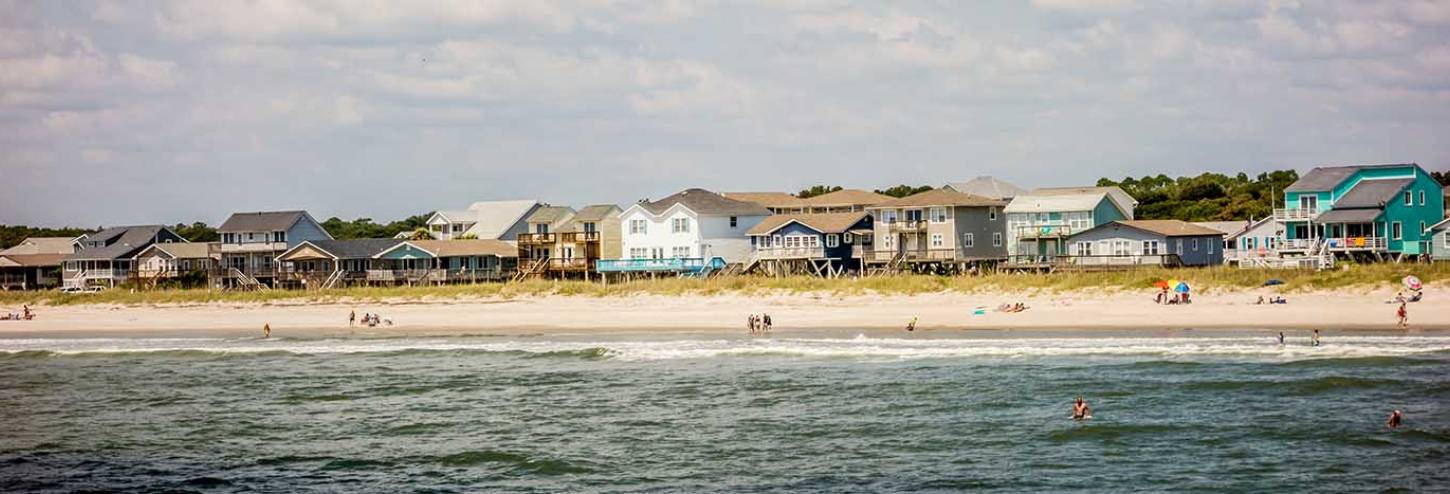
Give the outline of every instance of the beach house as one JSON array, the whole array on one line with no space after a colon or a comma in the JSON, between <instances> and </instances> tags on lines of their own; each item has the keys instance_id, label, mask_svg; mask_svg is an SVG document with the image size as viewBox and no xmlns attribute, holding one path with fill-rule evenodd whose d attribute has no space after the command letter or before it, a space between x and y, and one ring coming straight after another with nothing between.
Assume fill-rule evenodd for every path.
<instances>
[{"instance_id":1,"label":"beach house","mask_svg":"<svg viewBox=\"0 0 1450 494\"><path fill-rule=\"evenodd\" d=\"M752 259L744 266L743 272L758 272L774 276L797 275L812 275L826 277L837 277L849 272L861 272L861 252L868 251L872 241L872 218L865 212L840 212L836 213L771 215L747 231L753 250Z\"/></svg>"},{"instance_id":2,"label":"beach house","mask_svg":"<svg viewBox=\"0 0 1450 494\"><path fill-rule=\"evenodd\" d=\"M979 176L964 182L952 182L945 185L945 187L967 194L976 196L1009 201L1018 195L1025 194L1026 190L1008 182L989 176Z\"/></svg>"},{"instance_id":3,"label":"beach house","mask_svg":"<svg viewBox=\"0 0 1450 494\"><path fill-rule=\"evenodd\" d=\"M406 285L437 284L503 280L506 272L512 272L516 267L517 246L504 241L489 239L465 239L461 240L419 240L403 241L374 255L367 272L366 279L369 284L391 284Z\"/></svg>"},{"instance_id":4,"label":"beach house","mask_svg":"<svg viewBox=\"0 0 1450 494\"><path fill-rule=\"evenodd\" d=\"M1222 257L1224 262L1227 263L1229 259L1236 255L1237 243L1230 239L1245 231L1254 223L1249 220L1232 220L1230 221L1207 221L1191 222L1194 224L1202 227L1209 228L1224 234L1222 249Z\"/></svg>"},{"instance_id":5,"label":"beach house","mask_svg":"<svg viewBox=\"0 0 1450 494\"><path fill-rule=\"evenodd\" d=\"M0 251L0 290L20 290L53 288L59 285L61 278L61 265L64 258L75 251L74 238L68 237L30 237L11 247Z\"/></svg>"},{"instance_id":6,"label":"beach house","mask_svg":"<svg viewBox=\"0 0 1450 494\"><path fill-rule=\"evenodd\" d=\"M271 286L275 284L276 271L275 258L300 242L308 241L331 240L332 236L306 211L292 211L242 212L231 214L216 230L219 235L218 250L220 257L220 268L216 272L216 284L231 288L255 288L261 285Z\"/></svg>"},{"instance_id":7,"label":"beach house","mask_svg":"<svg viewBox=\"0 0 1450 494\"><path fill-rule=\"evenodd\" d=\"M74 251L63 259L62 285L67 288L101 287L110 288L127 281L132 275L136 255L152 244L187 242L184 238L162 224L113 227L79 237L72 242Z\"/></svg>"},{"instance_id":8,"label":"beach house","mask_svg":"<svg viewBox=\"0 0 1450 494\"><path fill-rule=\"evenodd\" d=\"M903 270L945 272L964 272L976 264L997 262L1006 258L1005 236L1007 223L1003 211L1007 201L965 194L948 187L944 187L873 205L867 209L873 218L871 249L862 251L863 261L868 267L885 271Z\"/></svg>"},{"instance_id":9,"label":"beach house","mask_svg":"<svg viewBox=\"0 0 1450 494\"><path fill-rule=\"evenodd\" d=\"M525 219L536 210L547 205L534 200L477 201L464 210L437 210L426 220L426 228L433 238L438 240L465 239L490 239L516 242L519 234L528 233Z\"/></svg>"},{"instance_id":10,"label":"beach house","mask_svg":"<svg viewBox=\"0 0 1450 494\"><path fill-rule=\"evenodd\" d=\"M724 192L719 194L730 199L758 204L764 207L774 214L808 213L808 201L792 194L783 192Z\"/></svg>"},{"instance_id":11,"label":"beach house","mask_svg":"<svg viewBox=\"0 0 1450 494\"><path fill-rule=\"evenodd\" d=\"M276 257L279 286L310 289L329 288L351 285L363 285L369 283L369 273L378 255L404 242L396 239L303 240Z\"/></svg>"},{"instance_id":12,"label":"beach house","mask_svg":"<svg viewBox=\"0 0 1450 494\"><path fill-rule=\"evenodd\" d=\"M1446 219L1430 227L1427 233L1431 239L1431 256L1433 260L1440 261L1450 261L1450 219Z\"/></svg>"},{"instance_id":13,"label":"beach house","mask_svg":"<svg viewBox=\"0 0 1450 494\"><path fill-rule=\"evenodd\" d=\"M1374 260L1424 255L1430 251L1431 241L1427 231L1445 218L1442 187L1422 168L1415 163L1400 164L1336 166L1314 168L1285 189L1283 207L1274 209L1273 219L1282 226L1284 235L1278 251L1285 258L1302 257L1320 258L1331 264L1334 257Z\"/></svg>"},{"instance_id":14,"label":"beach house","mask_svg":"<svg viewBox=\"0 0 1450 494\"><path fill-rule=\"evenodd\" d=\"M1055 257L1057 267L1086 268L1105 268L1151 266L1177 267L1182 266L1206 266L1222 264L1224 233L1218 230L1178 220L1117 220L1073 234L1068 240L1069 254Z\"/></svg>"},{"instance_id":15,"label":"beach house","mask_svg":"<svg viewBox=\"0 0 1450 494\"><path fill-rule=\"evenodd\" d=\"M596 261L603 259L619 259L621 255L621 234L619 218L622 211L616 204L589 205L577 211L567 208L540 208L528 218L530 233L520 234L518 239L519 277L588 278L595 272Z\"/></svg>"},{"instance_id":16,"label":"beach house","mask_svg":"<svg viewBox=\"0 0 1450 494\"><path fill-rule=\"evenodd\" d=\"M218 244L198 242L172 243L153 243L135 256L135 278L140 286L153 289L163 282L172 282L188 287L203 286L219 265L221 257Z\"/></svg>"},{"instance_id":17,"label":"beach house","mask_svg":"<svg viewBox=\"0 0 1450 494\"><path fill-rule=\"evenodd\" d=\"M1113 221L1133 220L1137 201L1118 187L1055 187L1035 189L1025 194L1016 195L1005 208L1006 220L1007 249L1011 264L1025 266L1050 263L1051 258L1067 252L1067 241L1073 235Z\"/></svg>"},{"instance_id":18,"label":"beach house","mask_svg":"<svg viewBox=\"0 0 1450 494\"><path fill-rule=\"evenodd\" d=\"M751 258L751 246L747 232L773 213L761 204L732 199L708 190L691 188L656 201L642 202L631 205L619 215L622 233L621 247L623 259L601 259L595 264L599 273L662 273L697 274L721 268L729 264L742 264Z\"/></svg>"}]
</instances>

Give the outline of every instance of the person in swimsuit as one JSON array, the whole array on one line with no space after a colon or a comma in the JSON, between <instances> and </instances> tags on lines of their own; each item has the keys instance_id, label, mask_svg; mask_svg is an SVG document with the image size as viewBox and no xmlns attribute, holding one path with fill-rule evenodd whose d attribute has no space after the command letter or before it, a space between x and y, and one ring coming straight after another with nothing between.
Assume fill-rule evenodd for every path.
<instances>
[{"instance_id":1,"label":"person in swimsuit","mask_svg":"<svg viewBox=\"0 0 1450 494\"><path fill-rule=\"evenodd\" d=\"M1405 301L1401 301L1397 310L1397 315L1398 321L1397 323L1400 328L1407 328L1407 305Z\"/></svg>"},{"instance_id":2,"label":"person in swimsuit","mask_svg":"<svg viewBox=\"0 0 1450 494\"><path fill-rule=\"evenodd\" d=\"M915 315L906 327L906 331L910 332L914 331L918 320L918 319Z\"/></svg>"},{"instance_id":3,"label":"person in swimsuit","mask_svg":"<svg viewBox=\"0 0 1450 494\"><path fill-rule=\"evenodd\" d=\"M1393 430L1398 428L1400 426L1402 419L1402 414L1401 410L1393 410L1386 423L1386 426Z\"/></svg>"},{"instance_id":4,"label":"person in swimsuit","mask_svg":"<svg viewBox=\"0 0 1450 494\"><path fill-rule=\"evenodd\" d=\"M1282 331L1278 333L1278 345L1280 346L1284 346L1285 344L1285 337Z\"/></svg>"},{"instance_id":5,"label":"person in swimsuit","mask_svg":"<svg viewBox=\"0 0 1450 494\"><path fill-rule=\"evenodd\" d=\"M355 310L351 311L350 310L349 321L349 327L351 327L355 326L356 320L356 315Z\"/></svg>"},{"instance_id":6,"label":"person in swimsuit","mask_svg":"<svg viewBox=\"0 0 1450 494\"><path fill-rule=\"evenodd\" d=\"M1320 346L1320 333L1318 329L1314 329L1311 341L1311 346L1316 347Z\"/></svg>"},{"instance_id":7,"label":"person in swimsuit","mask_svg":"<svg viewBox=\"0 0 1450 494\"><path fill-rule=\"evenodd\" d=\"M1084 420L1091 415L1091 410L1089 405L1085 401L1082 396L1078 396L1073 406L1073 411L1072 418L1079 421Z\"/></svg>"},{"instance_id":8,"label":"person in swimsuit","mask_svg":"<svg viewBox=\"0 0 1450 494\"><path fill-rule=\"evenodd\" d=\"M269 323L264 323L263 332L263 336L264 338L268 338L270 337L270 333L271 331Z\"/></svg>"}]
</instances>

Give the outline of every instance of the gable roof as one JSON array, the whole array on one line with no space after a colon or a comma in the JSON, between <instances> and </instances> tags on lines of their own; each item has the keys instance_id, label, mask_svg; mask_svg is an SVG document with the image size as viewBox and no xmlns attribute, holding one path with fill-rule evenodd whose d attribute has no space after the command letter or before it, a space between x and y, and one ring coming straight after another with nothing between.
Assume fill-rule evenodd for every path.
<instances>
[{"instance_id":1,"label":"gable roof","mask_svg":"<svg viewBox=\"0 0 1450 494\"><path fill-rule=\"evenodd\" d=\"M1450 230L1450 217L1445 219L1427 228L1427 231L1431 231Z\"/></svg>"},{"instance_id":2,"label":"gable roof","mask_svg":"<svg viewBox=\"0 0 1450 494\"><path fill-rule=\"evenodd\" d=\"M351 259L370 258L401 243L398 239L365 239L327 240L305 241L289 249L278 257L283 257L304 246L310 245L339 259Z\"/></svg>"},{"instance_id":3,"label":"gable roof","mask_svg":"<svg viewBox=\"0 0 1450 494\"><path fill-rule=\"evenodd\" d=\"M526 222L531 223L543 223L551 225L566 219L575 212L572 208L560 206L543 206L536 209L526 218Z\"/></svg>"},{"instance_id":4,"label":"gable roof","mask_svg":"<svg viewBox=\"0 0 1450 494\"><path fill-rule=\"evenodd\" d=\"M473 203L465 210L437 210L429 218L429 222L440 216L451 223L472 223L463 234L472 235L480 239L497 239L504 235L516 224L534 211L536 207L543 205L535 200L506 200L504 201L481 201Z\"/></svg>"},{"instance_id":5,"label":"gable roof","mask_svg":"<svg viewBox=\"0 0 1450 494\"><path fill-rule=\"evenodd\" d=\"M764 216L768 216L772 214L766 207L754 202L749 202L730 198L704 189L690 188L656 201L641 203L637 205L654 215L662 214L677 204L683 205L698 214L705 215Z\"/></svg>"},{"instance_id":6,"label":"gable roof","mask_svg":"<svg viewBox=\"0 0 1450 494\"><path fill-rule=\"evenodd\" d=\"M108 228L87 238L87 241L104 241L108 242L104 247L84 248L66 257L67 259L82 260L110 260L131 257L140 249L154 242L157 237L164 231L176 234L163 225L139 225Z\"/></svg>"},{"instance_id":7,"label":"gable roof","mask_svg":"<svg viewBox=\"0 0 1450 494\"><path fill-rule=\"evenodd\" d=\"M842 233L847 231L868 215L864 212L850 212L846 213L792 214L773 215L764 219L749 230L746 235L767 235L791 223L798 223L821 233Z\"/></svg>"},{"instance_id":8,"label":"gable roof","mask_svg":"<svg viewBox=\"0 0 1450 494\"><path fill-rule=\"evenodd\" d=\"M807 205L807 200L799 198L791 194L782 192L725 192L720 195L731 199L758 204L770 208L795 207L803 207Z\"/></svg>"},{"instance_id":9,"label":"gable roof","mask_svg":"<svg viewBox=\"0 0 1450 494\"><path fill-rule=\"evenodd\" d=\"M1175 219L1165 220L1122 220L1114 221L1098 227L1099 228L1110 225L1120 225L1169 237L1192 236L1224 236L1223 232L1214 229Z\"/></svg>"},{"instance_id":10,"label":"gable roof","mask_svg":"<svg viewBox=\"0 0 1450 494\"><path fill-rule=\"evenodd\" d=\"M42 253L40 254L0 254L0 266L31 267L48 267L59 266L69 254L51 253Z\"/></svg>"},{"instance_id":11,"label":"gable roof","mask_svg":"<svg viewBox=\"0 0 1450 494\"><path fill-rule=\"evenodd\" d=\"M23 240L18 244L0 251L0 255L25 255L48 254L68 254L74 252L74 237L30 237Z\"/></svg>"},{"instance_id":12,"label":"gable roof","mask_svg":"<svg viewBox=\"0 0 1450 494\"><path fill-rule=\"evenodd\" d=\"M155 243L138 253L137 257L143 255L148 251L153 250L159 250L169 255L173 258L181 259L220 258L220 254L212 252L209 244L201 242L174 242L170 243Z\"/></svg>"},{"instance_id":13,"label":"gable roof","mask_svg":"<svg viewBox=\"0 0 1450 494\"><path fill-rule=\"evenodd\" d=\"M1006 201L967 194L960 192L948 187L944 187L918 193L903 198L895 199L878 204L873 207L884 208L941 206L943 207L972 206L988 207L995 206L999 207L1008 205Z\"/></svg>"},{"instance_id":14,"label":"gable roof","mask_svg":"<svg viewBox=\"0 0 1450 494\"><path fill-rule=\"evenodd\" d=\"M437 257L480 256L517 257L518 248L513 245L501 240L491 239L480 239L478 240L420 240L407 242L431 253Z\"/></svg>"},{"instance_id":15,"label":"gable roof","mask_svg":"<svg viewBox=\"0 0 1450 494\"><path fill-rule=\"evenodd\" d=\"M608 218L613 213L620 211L620 209L617 205L609 204L599 204L586 206L577 211L572 219L573 222L598 222Z\"/></svg>"},{"instance_id":16,"label":"gable roof","mask_svg":"<svg viewBox=\"0 0 1450 494\"><path fill-rule=\"evenodd\" d=\"M1030 193L1015 196L1005 211L1010 213L1027 212L1043 212L1088 211L1093 210L1105 197L1116 206L1126 217L1131 218L1138 202L1121 189L1115 186L1106 187L1055 187L1034 189Z\"/></svg>"},{"instance_id":17,"label":"gable roof","mask_svg":"<svg viewBox=\"0 0 1450 494\"><path fill-rule=\"evenodd\" d=\"M285 231L306 217L311 217L304 211L244 212L234 213L217 228L218 233L239 232L274 231Z\"/></svg>"},{"instance_id":18,"label":"gable roof","mask_svg":"<svg viewBox=\"0 0 1450 494\"><path fill-rule=\"evenodd\" d=\"M1404 178L1400 179L1381 179L1361 180L1335 202L1332 209L1376 208L1380 208L1394 199L1406 187L1413 183L1415 179L1411 178Z\"/></svg>"},{"instance_id":19,"label":"gable roof","mask_svg":"<svg viewBox=\"0 0 1450 494\"><path fill-rule=\"evenodd\" d=\"M893 197L869 191L857 189L843 189L802 200L808 205L818 207L841 206L870 206L893 200Z\"/></svg>"},{"instance_id":20,"label":"gable roof","mask_svg":"<svg viewBox=\"0 0 1450 494\"><path fill-rule=\"evenodd\" d=\"M955 182L949 183L945 186L962 193L995 199L1010 199L1020 194L1027 193L1027 190L1010 183L991 176L979 176L965 182Z\"/></svg>"},{"instance_id":21,"label":"gable roof","mask_svg":"<svg viewBox=\"0 0 1450 494\"><path fill-rule=\"evenodd\" d=\"M1192 222L1193 224L1218 231L1228 235L1232 235L1247 230L1252 223L1247 220L1235 220L1231 221L1212 221Z\"/></svg>"},{"instance_id":22,"label":"gable roof","mask_svg":"<svg viewBox=\"0 0 1450 494\"><path fill-rule=\"evenodd\" d=\"M1419 166L1410 162L1409 164L1352 165L1327 167L1316 167L1312 169L1286 188L1284 192L1311 192L1330 191L1357 172L1361 170L1383 168L1415 167Z\"/></svg>"}]
</instances>

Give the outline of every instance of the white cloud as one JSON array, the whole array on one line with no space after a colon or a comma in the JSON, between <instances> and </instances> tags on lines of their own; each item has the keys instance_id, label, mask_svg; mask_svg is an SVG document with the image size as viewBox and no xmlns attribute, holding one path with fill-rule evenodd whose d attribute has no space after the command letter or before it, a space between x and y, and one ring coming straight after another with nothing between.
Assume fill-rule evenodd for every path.
<instances>
[{"instance_id":1,"label":"white cloud","mask_svg":"<svg viewBox=\"0 0 1450 494\"><path fill-rule=\"evenodd\" d=\"M125 76L138 87L145 90L158 90L171 88L177 84L182 78L175 62L163 60L152 59L128 53L118 55L118 61Z\"/></svg>"}]
</instances>

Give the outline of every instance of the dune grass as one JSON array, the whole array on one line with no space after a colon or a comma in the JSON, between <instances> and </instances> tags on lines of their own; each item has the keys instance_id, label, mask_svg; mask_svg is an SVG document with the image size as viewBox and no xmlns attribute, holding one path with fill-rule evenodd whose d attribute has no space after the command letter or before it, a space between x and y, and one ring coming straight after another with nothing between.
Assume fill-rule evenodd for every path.
<instances>
[{"instance_id":1,"label":"dune grass","mask_svg":"<svg viewBox=\"0 0 1450 494\"><path fill-rule=\"evenodd\" d=\"M217 302L275 304L374 301L433 302L474 299L508 299L545 295L603 297L642 295L714 295L825 294L841 296L874 294L903 295L949 292L970 293L1040 291L1112 291L1136 289L1148 290L1155 280L1179 279L1189 283L1198 292L1259 288L1268 278L1284 281L1275 291L1299 292L1313 290L1397 287L1404 276L1412 273L1427 283L1450 281L1450 263L1418 264L1379 264L1354 265L1325 272L1249 270L1221 267L1194 269L1144 269L1129 271L1040 274L991 274L974 277L906 275L852 279L826 279L811 277L766 278L745 276L704 279L672 278L605 284L595 282L534 280L515 283L413 287L357 287L318 291L277 290L248 292L209 291L204 289L137 291L121 288L94 294L63 294L56 291L32 292L0 292L0 304L10 306L22 304L47 305L93 304L150 305L162 304L189 305Z\"/></svg>"}]
</instances>

